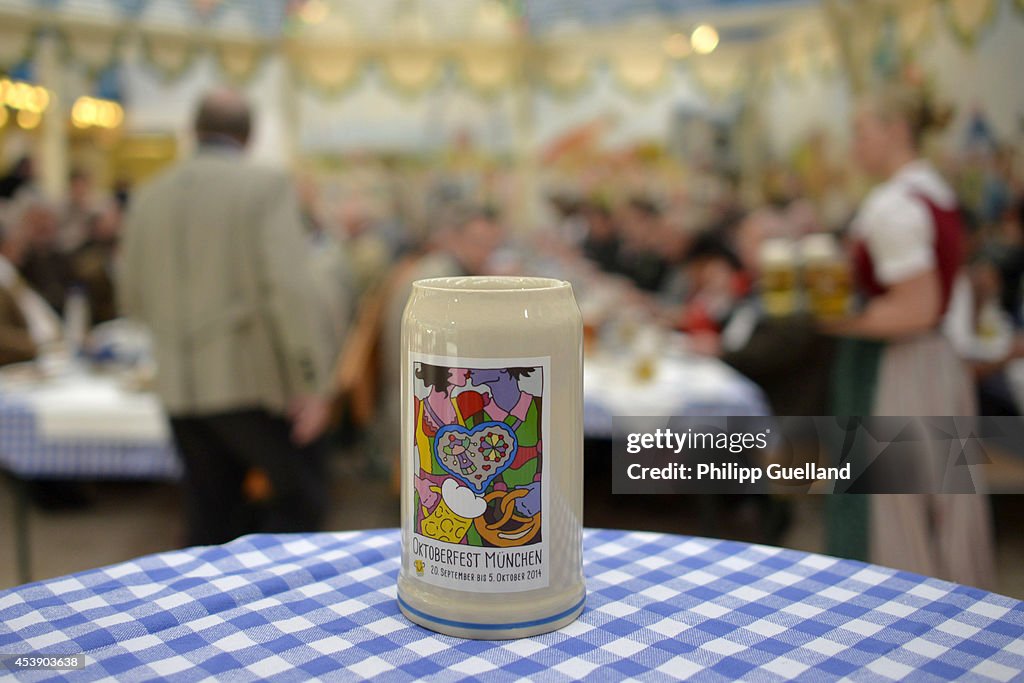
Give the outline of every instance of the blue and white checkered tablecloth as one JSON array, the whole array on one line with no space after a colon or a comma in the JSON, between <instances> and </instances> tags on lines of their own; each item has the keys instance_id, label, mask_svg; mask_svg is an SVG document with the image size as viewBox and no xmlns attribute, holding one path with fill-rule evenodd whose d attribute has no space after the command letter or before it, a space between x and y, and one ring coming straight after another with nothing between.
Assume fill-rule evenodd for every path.
<instances>
[{"instance_id":1,"label":"blue and white checkered tablecloth","mask_svg":"<svg viewBox=\"0 0 1024 683\"><path fill-rule=\"evenodd\" d=\"M1024 603L984 591L862 563L756 545L651 533L588 530L585 536L585 570L589 592L586 610L578 621L555 633L516 641L470 641L434 634L405 620L395 604L400 534L395 529L331 534L249 536L226 545L171 552L0 592L0 653L86 653L86 669L67 672L18 672L27 681L55 676L66 680L344 680L370 678L393 680L481 678L485 680L666 680L693 677L708 681L867 680L1021 680L1024 676Z\"/></svg>"},{"instance_id":2,"label":"blue and white checkered tablecloth","mask_svg":"<svg viewBox=\"0 0 1024 683\"><path fill-rule=\"evenodd\" d=\"M177 479L183 470L170 440L161 441L88 438L69 440L46 439L40 432L37 416L30 403L19 399L17 395L0 393L0 468L24 479L80 478L97 479Z\"/></svg>"}]
</instances>

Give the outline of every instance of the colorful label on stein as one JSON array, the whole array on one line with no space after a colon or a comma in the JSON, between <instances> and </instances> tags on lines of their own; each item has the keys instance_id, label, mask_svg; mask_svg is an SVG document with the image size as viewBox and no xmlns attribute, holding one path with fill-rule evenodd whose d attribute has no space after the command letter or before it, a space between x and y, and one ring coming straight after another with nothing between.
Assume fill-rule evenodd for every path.
<instances>
[{"instance_id":1,"label":"colorful label on stein","mask_svg":"<svg viewBox=\"0 0 1024 683\"><path fill-rule=\"evenodd\" d=\"M405 561L410 575L435 586L471 592L520 592L549 586L548 529L549 476L542 447L549 428L545 390L550 377L550 358L476 359L442 357L411 353L412 412L413 466L409 467L414 525Z\"/></svg>"}]
</instances>

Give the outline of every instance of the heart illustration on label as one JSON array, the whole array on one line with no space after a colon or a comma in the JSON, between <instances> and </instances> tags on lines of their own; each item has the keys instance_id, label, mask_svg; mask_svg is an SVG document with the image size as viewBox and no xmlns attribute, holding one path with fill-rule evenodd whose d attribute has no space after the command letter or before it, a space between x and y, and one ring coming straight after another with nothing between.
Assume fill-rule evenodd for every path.
<instances>
[{"instance_id":1,"label":"heart illustration on label","mask_svg":"<svg viewBox=\"0 0 1024 683\"><path fill-rule=\"evenodd\" d=\"M510 466L515 457L518 448L516 436L509 426L501 422L484 422L471 429L458 425L444 425L437 433L433 444L434 457L444 470L451 474L477 494L482 494L493 480L497 476Z\"/></svg>"}]
</instances>

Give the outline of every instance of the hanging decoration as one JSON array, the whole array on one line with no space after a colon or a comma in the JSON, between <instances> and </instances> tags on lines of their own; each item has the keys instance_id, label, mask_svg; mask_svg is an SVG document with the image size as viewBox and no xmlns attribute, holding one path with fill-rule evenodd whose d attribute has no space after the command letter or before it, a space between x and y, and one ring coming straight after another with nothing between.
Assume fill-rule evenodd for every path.
<instances>
[{"instance_id":1,"label":"hanging decoration","mask_svg":"<svg viewBox=\"0 0 1024 683\"><path fill-rule=\"evenodd\" d=\"M263 62L268 53L266 45L259 43L237 40L221 40L214 43L213 51L222 73L232 82L236 84L241 84L250 80Z\"/></svg>"},{"instance_id":2,"label":"hanging decoration","mask_svg":"<svg viewBox=\"0 0 1024 683\"><path fill-rule=\"evenodd\" d=\"M634 94L643 95L649 95L659 88L667 78L669 71L669 61L660 46L638 46L618 49L610 55L611 68L618 82Z\"/></svg>"},{"instance_id":3,"label":"hanging decoration","mask_svg":"<svg viewBox=\"0 0 1024 683\"><path fill-rule=\"evenodd\" d=\"M289 44L284 48L294 78L303 83L320 95L327 97L336 97L348 91L360 82L365 70L362 57L355 51L341 46Z\"/></svg>"},{"instance_id":4,"label":"hanging decoration","mask_svg":"<svg viewBox=\"0 0 1024 683\"><path fill-rule=\"evenodd\" d=\"M498 42L511 40L518 31L515 15L512 14L508 5L500 0L480 0L476 8L472 22L472 34L483 40Z\"/></svg>"},{"instance_id":5,"label":"hanging decoration","mask_svg":"<svg viewBox=\"0 0 1024 683\"><path fill-rule=\"evenodd\" d=\"M387 79L398 92L407 96L418 95L438 83L443 72L441 56L433 50L409 46L409 47L391 49L380 56L379 63Z\"/></svg>"},{"instance_id":6,"label":"hanging decoration","mask_svg":"<svg viewBox=\"0 0 1024 683\"><path fill-rule=\"evenodd\" d=\"M172 81L181 77L192 65L199 52L199 46L189 37L185 35L149 33L143 33L141 37L142 53L147 62L154 67L165 81Z\"/></svg>"},{"instance_id":7,"label":"hanging decoration","mask_svg":"<svg viewBox=\"0 0 1024 683\"><path fill-rule=\"evenodd\" d=\"M456 57L459 72L467 85L480 94L492 96L511 85L516 77L519 64L517 52L511 48L488 49L480 47L463 49Z\"/></svg>"},{"instance_id":8,"label":"hanging decoration","mask_svg":"<svg viewBox=\"0 0 1024 683\"><path fill-rule=\"evenodd\" d=\"M73 63L84 66L89 75L94 77L108 69L118 61L123 42L123 33L115 27L108 25L91 25L62 30L61 34L68 56Z\"/></svg>"},{"instance_id":9,"label":"hanging decoration","mask_svg":"<svg viewBox=\"0 0 1024 683\"><path fill-rule=\"evenodd\" d=\"M945 12L948 24L954 34L965 47L973 47L981 33L996 18L998 11L998 0L945 0Z\"/></svg>"},{"instance_id":10,"label":"hanging decoration","mask_svg":"<svg viewBox=\"0 0 1024 683\"><path fill-rule=\"evenodd\" d=\"M438 82L443 74L442 56L436 48L438 33L434 26L437 16L428 14L423 3L402 0L394 5L394 14L391 20L392 31L388 42L383 44L377 59L385 77L400 94L410 96L420 94Z\"/></svg>"},{"instance_id":11,"label":"hanging decoration","mask_svg":"<svg viewBox=\"0 0 1024 683\"><path fill-rule=\"evenodd\" d=\"M337 4L328 5L326 0L292 0L293 5L290 9L296 20L283 50L295 79L304 84L320 96L332 98L340 96L361 82L369 59L357 27L357 21L350 8Z\"/></svg>"},{"instance_id":12,"label":"hanging decoration","mask_svg":"<svg viewBox=\"0 0 1024 683\"><path fill-rule=\"evenodd\" d=\"M511 86L521 74L522 54L516 48L516 40L519 26L507 3L497 0L478 0L469 25L469 30L473 40L457 51L453 58L456 73L461 75L461 80L477 93L486 97L492 97Z\"/></svg>"},{"instance_id":13,"label":"hanging decoration","mask_svg":"<svg viewBox=\"0 0 1024 683\"><path fill-rule=\"evenodd\" d=\"M726 34L720 47L718 30L709 25L667 26L659 21L636 21L608 31L576 20L538 36L527 33L524 3L511 0L465 0L458 21L447 21L452 14L429 11L430 4L415 0L396 0L387 4L359 3L353 0L286 0L282 16L294 19L293 31L283 29L279 15L273 37L262 34L254 19L249 35L225 35L237 7L251 8L246 0L177 0L197 29L158 29L146 22L160 0L106 0L115 18L107 24L90 23L65 12L66 0L38 1L58 18L44 29L59 34L69 63L83 67L93 80L115 66L137 37L142 59L168 81L182 77L200 55L210 55L226 78L237 85L251 80L271 51L281 49L296 79L319 94L337 97L359 84L368 70L378 69L383 81L402 96L414 97L437 85L450 73L475 94L491 98L518 83L527 82L559 97L572 97L591 84L606 64L617 87L633 96L646 97L665 87L677 65L690 71L697 85L716 100L751 84L755 65L759 74L794 80L836 72L847 58L853 73L865 76L901 69L940 26L952 32L963 45L972 46L995 21L1004 1L1024 13L1024 0L882 0L841 4L851 27L843 44L831 42L823 21L801 18L774 39L758 44L764 59L756 59ZM19 64L31 64L41 21L0 10L0 70L9 72Z\"/></svg>"},{"instance_id":14,"label":"hanging decoration","mask_svg":"<svg viewBox=\"0 0 1024 683\"><path fill-rule=\"evenodd\" d=\"M593 73L591 56L585 51L581 49L562 49L545 47L538 51L532 62L539 72L542 84L546 86L548 90L557 95L567 97L577 93L590 83Z\"/></svg>"}]
</instances>

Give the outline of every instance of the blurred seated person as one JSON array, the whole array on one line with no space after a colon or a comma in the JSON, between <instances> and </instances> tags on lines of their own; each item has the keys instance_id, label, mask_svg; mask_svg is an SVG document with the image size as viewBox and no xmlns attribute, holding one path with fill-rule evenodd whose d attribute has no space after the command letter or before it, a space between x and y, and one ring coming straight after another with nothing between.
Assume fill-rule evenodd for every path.
<instances>
[{"instance_id":1,"label":"blurred seated person","mask_svg":"<svg viewBox=\"0 0 1024 683\"><path fill-rule=\"evenodd\" d=\"M748 273L744 269L734 250L717 234L706 232L697 237L682 264L682 272L687 284L687 291L685 300L672 315L672 324L677 330L690 334L708 333L714 335L721 333L739 302L749 294L751 285Z\"/></svg>"},{"instance_id":2,"label":"blurred seated person","mask_svg":"<svg viewBox=\"0 0 1024 683\"><path fill-rule=\"evenodd\" d=\"M380 371L381 402L384 420L378 420L380 448L377 452L387 459L386 466L392 466L397 461L401 400L398 390L401 374L399 363L401 343L401 317L415 281L431 278L456 278L463 275L480 275L490 273L490 265L504 238L504 231L497 215L493 210L475 207L459 210L450 226L442 227L427 252L418 257L411 257L395 265L381 289L377 323L380 354L378 359ZM360 321L356 326L369 327L373 323ZM363 367L360 372L365 375L370 369Z\"/></svg>"},{"instance_id":3,"label":"blurred seated person","mask_svg":"<svg viewBox=\"0 0 1024 683\"><path fill-rule=\"evenodd\" d=\"M587 206L580 198L572 194L563 192L556 192L548 197L549 202L555 214L555 234L562 243L577 248L583 244L589 233Z\"/></svg>"},{"instance_id":4,"label":"blurred seated person","mask_svg":"<svg viewBox=\"0 0 1024 683\"><path fill-rule=\"evenodd\" d=\"M661 247L660 240L663 236L661 210L651 199L636 197L629 200L623 209L620 222L622 241L617 254L615 270L629 278L642 290L655 293L662 287L669 269L669 265Z\"/></svg>"},{"instance_id":5,"label":"blurred seated person","mask_svg":"<svg viewBox=\"0 0 1024 683\"><path fill-rule=\"evenodd\" d=\"M4 175L0 176L0 200L6 200L10 201L17 200L26 194L32 193L36 178L34 164L30 156L22 156L13 163Z\"/></svg>"},{"instance_id":6,"label":"blurred seated person","mask_svg":"<svg viewBox=\"0 0 1024 683\"><path fill-rule=\"evenodd\" d=\"M1010 315L1002 308L1000 300L1003 289L1001 274L997 266L989 258L981 257L969 265L966 275L955 281L948 312L943 322L943 329L959 355L968 365L977 383L978 413L987 416L1020 416L1020 409L1006 373L1007 364L1024 356L1024 335L1016 332Z\"/></svg>"},{"instance_id":7,"label":"blurred seated person","mask_svg":"<svg viewBox=\"0 0 1024 683\"><path fill-rule=\"evenodd\" d=\"M17 268L23 254L23 246L18 236L0 226L0 366L33 360L42 346L57 341L60 335L60 322L55 312L21 277Z\"/></svg>"},{"instance_id":8,"label":"blurred seated person","mask_svg":"<svg viewBox=\"0 0 1024 683\"><path fill-rule=\"evenodd\" d=\"M420 258L412 261L404 268L394 270L388 281L388 306L383 332L383 348L386 354L385 358L396 362L382 364L384 387L388 389L399 387L400 369L397 364L400 354L400 328L406 302L412 290L412 283L421 279L441 277L478 276L490 273L493 258L505 239L504 230L495 211L484 207L469 207L457 211L452 224L437 235L430 250ZM389 424L398 425L398 412L393 414L395 421Z\"/></svg>"},{"instance_id":9,"label":"blurred seated person","mask_svg":"<svg viewBox=\"0 0 1024 683\"><path fill-rule=\"evenodd\" d=\"M95 201L92 177L85 171L81 169L73 169L69 177L68 197L60 212L58 242L62 251L69 253L77 249L88 239L93 221L98 211Z\"/></svg>"},{"instance_id":10,"label":"blurred seated person","mask_svg":"<svg viewBox=\"0 0 1024 683\"><path fill-rule=\"evenodd\" d=\"M60 248L57 213L50 205L38 200L31 200L22 211L20 229L25 241L25 245L20 268L23 277L47 302L55 311L62 312L68 290L73 281L72 267L70 257Z\"/></svg>"},{"instance_id":11,"label":"blurred seated person","mask_svg":"<svg viewBox=\"0 0 1024 683\"><path fill-rule=\"evenodd\" d=\"M605 204L596 201L585 204L583 210L586 226L586 234L582 244L582 251L584 256L589 259L603 271L610 272L614 271L617 262L620 246L619 234L611 212Z\"/></svg>"},{"instance_id":12,"label":"blurred seated person","mask_svg":"<svg viewBox=\"0 0 1024 683\"><path fill-rule=\"evenodd\" d=\"M989 257L998 269L1002 285L1000 296L1001 305L1017 326L1024 326L1024 198L1021 198L1011 209L1007 210L998 227L998 232L990 249Z\"/></svg>"},{"instance_id":13,"label":"blurred seated person","mask_svg":"<svg viewBox=\"0 0 1024 683\"><path fill-rule=\"evenodd\" d=\"M1011 185L1011 180L1014 174L1014 151L1011 147L1003 145L993 150L984 161L978 205L979 218L982 225L995 225L1002 221L1006 213L1011 209L1013 189Z\"/></svg>"},{"instance_id":14,"label":"blurred seated person","mask_svg":"<svg viewBox=\"0 0 1024 683\"><path fill-rule=\"evenodd\" d=\"M718 319L713 321L719 329L691 329L690 350L719 358L762 387L775 415L784 416L822 415L827 402L834 341L820 333L813 315L803 312L782 316L767 315L761 305L754 284L758 280L760 247L775 219L764 212L755 212L742 220L736 230L735 253L726 245L695 246L693 258L705 262L704 268L714 267L722 273L715 278L723 292L718 295Z\"/></svg>"},{"instance_id":15,"label":"blurred seated person","mask_svg":"<svg viewBox=\"0 0 1024 683\"><path fill-rule=\"evenodd\" d=\"M128 204L131 196L131 184L126 178L120 178L115 181L113 189L113 199L120 209L124 211Z\"/></svg>"},{"instance_id":16,"label":"blurred seated person","mask_svg":"<svg viewBox=\"0 0 1024 683\"><path fill-rule=\"evenodd\" d=\"M691 286L687 267L689 254L705 232L698 227L705 223L699 213L684 205L678 203L675 208L665 214L657 242L661 255L666 259L667 271L657 294L657 298L662 306L671 306L688 298ZM717 228L710 228L718 231L718 236L728 243L732 236ZM729 226L731 222L718 225Z\"/></svg>"},{"instance_id":17,"label":"blurred seated person","mask_svg":"<svg viewBox=\"0 0 1024 683\"><path fill-rule=\"evenodd\" d=\"M361 199L350 199L342 204L339 214L340 236L354 288L354 296L357 301L375 286L386 274L393 257L393 249L386 238L379 229L381 227L372 214L369 207Z\"/></svg>"},{"instance_id":18,"label":"blurred seated person","mask_svg":"<svg viewBox=\"0 0 1024 683\"><path fill-rule=\"evenodd\" d=\"M119 238L122 209L114 202L110 202L107 206L92 215L87 224L84 239L80 245L71 255L72 272L74 281L84 287L88 299L92 323L97 324L117 318L116 302L113 281L114 260Z\"/></svg>"},{"instance_id":19,"label":"blurred seated person","mask_svg":"<svg viewBox=\"0 0 1024 683\"><path fill-rule=\"evenodd\" d=\"M46 346L59 341L61 333L61 322L55 311L20 275L17 267L24 257L25 239L15 231L6 232L0 224L0 366L34 360ZM48 510L79 508L87 504L89 499L80 482L72 481L49 480L27 483L27 493L35 505Z\"/></svg>"},{"instance_id":20,"label":"blurred seated person","mask_svg":"<svg viewBox=\"0 0 1024 683\"><path fill-rule=\"evenodd\" d=\"M297 183L297 192L303 225L309 251L309 269L315 291L318 329L322 332L324 346L330 358L336 358L340 352L352 320L354 297L354 287L351 267L345 250L335 234L330 231L320 214L321 203L319 185L311 175L301 175Z\"/></svg>"}]
</instances>

